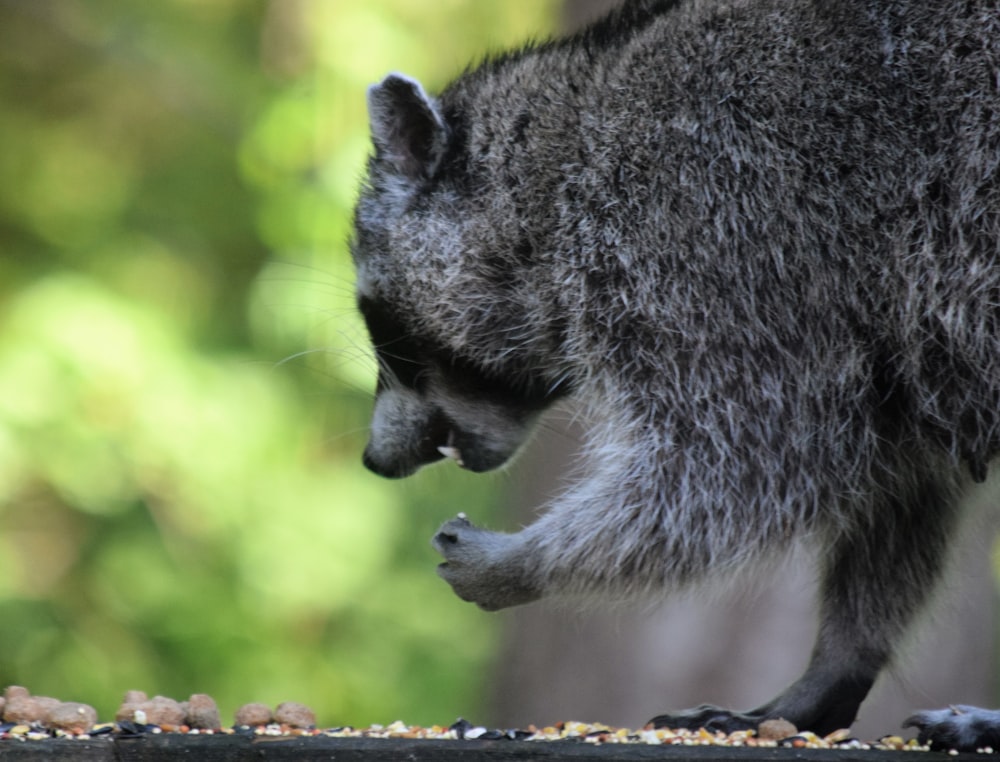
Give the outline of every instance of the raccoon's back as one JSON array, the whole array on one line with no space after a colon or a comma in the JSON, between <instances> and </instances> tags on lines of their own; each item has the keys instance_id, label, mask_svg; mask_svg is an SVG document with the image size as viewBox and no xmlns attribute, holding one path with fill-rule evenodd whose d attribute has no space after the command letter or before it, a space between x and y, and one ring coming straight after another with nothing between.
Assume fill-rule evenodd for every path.
<instances>
[{"instance_id":1,"label":"raccoon's back","mask_svg":"<svg viewBox=\"0 0 1000 762\"><path fill-rule=\"evenodd\" d=\"M818 281L838 289L826 297L873 325L916 320L916 312L938 309L933 303L913 301L912 284L929 277L942 281L959 277L956 293L994 292L1000 277L989 265L1000 239L997 168L1000 163L1000 9L991 3L750 0L726 3L688 2L665 14L629 42L605 71L580 117L578 154L561 157L557 237L575 243L568 256L597 257L599 266L631 272L621 283L663 282L681 272L741 284L765 271L794 300ZM995 299L971 306L983 320Z\"/></svg>"},{"instance_id":2,"label":"raccoon's back","mask_svg":"<svg viewBox=\"0 0 1000 762\"><path fill-rule=\"evenodd\" d=\"M605 365L609 387L626 368L653 389L679 385L676 366L714 346L719 356L748 347L788 378L803 368L838 368L845 397L862 391L876 372L905 397L904 405L957 450L959 438L984 451L993 448L997 402L1000 269L993 264L1000 240L997 167L1000 162L999 11L992 2L945 0L683 0L676 3L638 3L601 31L494 60L462 78L441 96L444 112L456 131L455 184L479 205L478 229L497 283L514 284L530 324L550 326L550 342L581 375Z\"/></svg>"},{"instance_id":3,"label":"raccoon's back","mask_svg":"<svg viewBox=\"0 0 1000 762\"><path fill-rule=\"evenodd\" d=\"M711 347L752 364L755 359L788 376L827 367L842 399L893 396L892 413L908 415L919 435L974 463L984 463L1000 446L1000 199L1000 7L987 2L800 2L796 0L751 0L729 3L685 2L633 38L601 74L579 119L580 151L562 159L553 264L566 267L557 282L578 284L564 296L565 309L579 316L579 336L595 338L588 356L613 358L608 365L648 376L647 391L675 378L656 362L684 368Z\"/></svg>"}]
</instances>

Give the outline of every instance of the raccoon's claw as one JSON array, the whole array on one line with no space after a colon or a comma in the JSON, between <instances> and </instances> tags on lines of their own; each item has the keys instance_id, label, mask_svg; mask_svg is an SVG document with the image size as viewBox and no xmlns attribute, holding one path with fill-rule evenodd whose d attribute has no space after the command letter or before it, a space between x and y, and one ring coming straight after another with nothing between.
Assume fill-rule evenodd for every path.
<instances>
[{"instance_id":1,"label":"raccoon's claw","mask_svg":"<svg viewBox=\"0 0 1000 762\"><path fill-rule=\"evenodd\" d=\"M756 729L761 722L768 717L754 713L735 712L711 705L705 704L695 708L681 711L671 714L658 715L647 723L655 728L663 728L697 730L703 728L707 731L729 733L738 731Z\"/></svg>"},{"instance_id":2,"label":"raccoon's claw","mask_svg":"<svg viewBox=\"0 0 1000 762\"><path fill-rule=\"evenodd\" d=\"M437 567L438 574L449 583L459 597L489 611L529 602L540 597L540 593L527 583L526 574L517 551L518 545L517 536L492 532L475 526L462 513L445 523L434 536L431 544L446 560Z\"/></svg>"},{"instance_id":3,"label":"raccoon's claw","mask_svg":"<svg viewBox=\"0 0 1000 762\"><path fill-rule=\"evenodd\" d=\"M444 555L446 555L441 545L457 543L459 538L458 529L467 527L476 528L469 520L464 512L460 512L455 518L443 524L433 539L432 544L434 548Z\"/></svg>"}]
</instances>

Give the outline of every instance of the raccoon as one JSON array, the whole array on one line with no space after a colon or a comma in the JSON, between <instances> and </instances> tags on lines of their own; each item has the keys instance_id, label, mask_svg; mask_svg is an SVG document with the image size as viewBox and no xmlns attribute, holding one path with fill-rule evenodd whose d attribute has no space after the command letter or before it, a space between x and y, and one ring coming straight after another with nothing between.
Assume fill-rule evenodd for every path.
<instances>
[{"instance_id":1,"label":"raccoon","mask_svg":"<svg viewBox=\"0 0 1000 762\"><path fill-rule=\"evenodd\" d=\"M513 458L547 408L569 398L589 423L580 478L525 528L511 533L487 531L461 514L441 527L432 543L445 560L437 570L460 597L490 611L554 596L659 594L743 569L803 537L814 545L821 579L820 628L807 670L785 692L758 708L740 712L705 706L655 717L655 724L735 731L779 716L820 735L852 725L860 704L934 587L972 482L983 480L1000 442L1000 8L994 0L634 0L581 33L488 58L433 97L406 75L391 74L368 91L372 154L356 208L352 244L358 299L380 366L365 465L393 479L445 458L474 473L498 468ZM987 713L949 710L910 717L924 739L968 749L999 730L1000 719Z\"/></svg>"}]
</instances>

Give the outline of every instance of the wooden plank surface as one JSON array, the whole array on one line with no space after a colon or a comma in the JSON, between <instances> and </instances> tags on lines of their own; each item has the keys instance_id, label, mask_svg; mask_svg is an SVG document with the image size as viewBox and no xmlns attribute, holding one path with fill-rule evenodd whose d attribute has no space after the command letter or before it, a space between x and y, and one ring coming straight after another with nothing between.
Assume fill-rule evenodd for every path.
<instances>
[{"instance_id":1,"label":"wooden plank surface","mask_svg":"<svg viewBox=\"0 0 1000 762\"><path fill-rule=\"evenodd\" d=\"M201 762L299 762L317 760L341 762L498 762L627 762L631 760L674 760L678 762L974 762L988 762L989 757L972 754L952 755L932 752L837 749L777 749L629 744L596 744L573 741L535 742L501 740L497 741L462 741L309 737L250 737L235 735L216 735L148 734L132 738L107 736L80 740L56 739L37 741L0 740L0 760L32 762L74 760L81 762L175 762L179 760L197 760Z\"/></svg>"}]
</instances>

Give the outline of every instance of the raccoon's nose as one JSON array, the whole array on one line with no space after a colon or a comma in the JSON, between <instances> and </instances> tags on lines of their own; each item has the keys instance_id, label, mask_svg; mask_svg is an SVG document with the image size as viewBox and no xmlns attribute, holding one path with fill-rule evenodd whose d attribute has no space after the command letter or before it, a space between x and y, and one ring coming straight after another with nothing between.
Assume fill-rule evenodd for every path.
<instances>
[{"instance_id":1,"label":"raccoon's nose","mask_svg":"<svg viewBox=\"0 0 1000 762\"><path fill-rule=\"evenodd\" d=\"M367 449L364 450L362 457L362 462L365 467L369 470L375 473L379 473L379 469L374 459L372 458Z\"/></svg>"},{"instance_id":2,"label":"raccoon's nose","mask_svg":"<svg viewBox=\"0 0 1000 762\"><path fill-rule=\"evenodd\" d=\"M400 478L408 475L414 469L404 468L398 463L382 458L377 458L372 454L371 447L367 447L362 456L362 463L369 470L377 475L387 478Z\"/></svg>"},{"instance_id":3,"label":"raccoon's nose","mask_svg":"<svg viewBox=\"0 0 1000 762\"><path fill-rule=\"evenodd\" d=\"M367 456L363 456L362 461L365 467L375 474L381 477L391 479L399 479L410 475L417 469L413 467L406 467L396 464L379 462Z\"/></svg>"},{"instance_id":4,"label":"raccoon's nose","mask_svg":"<svg viewBox=\"0 0 1000 762\"><path fill-rule=\"evenodd\" d=\"M380 476L393 479L406 477L414 473L422 466L441 460L444 456L433 447L428 447L418 452L406 451L385 452L373 447L369 444L362 456L362 463L367 469Z\"/></svg>"}]
</instances>

